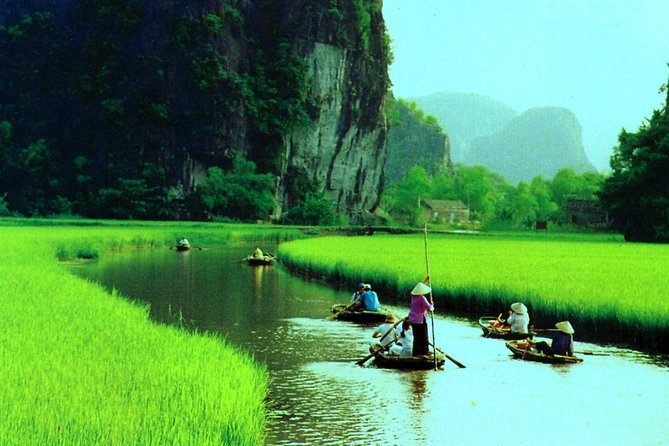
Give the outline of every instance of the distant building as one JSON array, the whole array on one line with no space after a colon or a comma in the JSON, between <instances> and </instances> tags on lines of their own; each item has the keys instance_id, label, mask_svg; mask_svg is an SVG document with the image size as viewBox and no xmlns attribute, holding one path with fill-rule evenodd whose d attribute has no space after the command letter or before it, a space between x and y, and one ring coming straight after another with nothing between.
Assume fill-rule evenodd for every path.
<instances>
[{"instance_id":1,"label":"distant building","mask_svg":"<svg viewBox=\"0 0 669 446\"><path fill-rule=\"evenodd\" d=\"M608 226L609 222L607 211L600 206L595 200L581 199L569 199L566 204L567 222L574 225L581 226Z\"/></svg>"},{"instance_id":2,"label":"distant building","mask_svg":"<svg viewBox=\"0 0 669 446\"><path fill-rule=\"evenodd\" d=\"M423 217L426 222L437 223L469 223L469 208L462 202L458 200L432 200L424 199L420 201L421 209L423 213Z\"/></svg>"}]
</instances>

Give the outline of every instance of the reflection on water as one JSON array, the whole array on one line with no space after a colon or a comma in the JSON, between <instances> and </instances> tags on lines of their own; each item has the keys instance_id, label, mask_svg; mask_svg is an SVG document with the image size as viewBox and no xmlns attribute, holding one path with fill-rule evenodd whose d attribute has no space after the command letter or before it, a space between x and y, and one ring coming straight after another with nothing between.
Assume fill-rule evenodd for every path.
<instances>
[{"instance_id":1,"label":"reflection on water","mask_svg":"<svg viewBox=\"0 0 669 446\"><path fill-rule=\"evenodd\" d=\"M252 246L210 250L142 252L121 255L73 271L117 289L124 295L151 303L151 317L167 321L171 312L180 311L200 329L218 332L268 366L270 374L270 418L267 443L271 445L344 445L413 444L424 445L498 443L520 445L669 445L669 370L665 359L626 350L576 343L577 350L606 352L609 356L585 356L582 364L555 366L512 359L502 341L483 338L474 323L460 318L435 318L436 343L468 368L460 369L447 360L443 370L406 372L355 366L354 361L366 355L373 327L324 319L333 304L348 300L349 290L337 292L325 286L290 276L280 266L250 267L238 261L251 251ZM390 307L403 317L407 308Z\"/></svg>"}]
</instances>

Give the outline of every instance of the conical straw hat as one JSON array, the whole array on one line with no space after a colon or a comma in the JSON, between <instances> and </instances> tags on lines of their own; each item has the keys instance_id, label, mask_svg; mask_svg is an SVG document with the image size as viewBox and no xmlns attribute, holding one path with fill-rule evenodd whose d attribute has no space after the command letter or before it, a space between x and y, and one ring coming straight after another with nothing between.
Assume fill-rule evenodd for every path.
<instances>
[{"instance_id":1,"label":"conical straw hat","mask_svg":"<svg viewBox=\"0 0 669 446\"><path fill-rule=\"evenodd\" d=\"M413 289L411 292L411 295L423 295L428 294L431 290L431 288L427 285L422 282L419 282Z\"/></svg>"},{"instance_id":2,"label":"conical straw hat","mask_svg":"<svg viewBox=\"0 0 669 446\"><path fill-rule=\"evenodd\" d=\"M569 321L562 321L555 324L555 327L561 331L568 334L574 334L575 331Z\"/></svg>"},{"instance_id":3,"label":"conical straw hat","mask_svg":"<svg viewBox=\"0 0 669 446\"><path fill-rule=\"evenodd\" d=\"M512 311L518 314L523 315L527 314L528 309L527 308L524 304L520 302L516 302L516 303L511 304L511 307Z\"/></svg>"}]
</instances>

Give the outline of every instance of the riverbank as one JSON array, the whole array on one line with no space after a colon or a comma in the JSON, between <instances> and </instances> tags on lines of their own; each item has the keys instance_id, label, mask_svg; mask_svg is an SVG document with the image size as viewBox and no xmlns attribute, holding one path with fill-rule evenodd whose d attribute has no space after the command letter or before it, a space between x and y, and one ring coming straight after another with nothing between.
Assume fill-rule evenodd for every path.
<instances>
[{"instance_id":1,"label":"riverbank","mask_svg":"<svg viewBox=\"0 0 669 446\"><path fill-rule=\"evenodd\" d=\"M554 323L561 320L570 320L575 327L577 339L619 344L651 351L667 351L669 344L669 302L666 298L669 281L665 271L669 261L669 245L629 244L607 235L561 234L554 236L528 236L496 233L492 235L481 234L474 236L429 234L428 252L435 304L438 311L464 312L474 319L484 314L497 315L515 301L522 301L529 307L533 325L538 328L552 328ZM372 284L386 303L408 304L409 291L426 273L425 244L423 235L375 235L362 237L323 237L284 243L279 248L280 262L301 274L327 281L349 290L361 280Z\"/></svg>"},{"instance_id":2,"label":"riverbank","mask_svg":"<svg viewBox=\"0 0 669 446\"><path fill-rule=\"evenodd\" d=\"M295 230L219 224L76 221L72 222L19 219L1 219L4 260L0 273L0 299L3 309L0 392L3 396L0 406L5 421L0 432L0 443L5 444L215 444L256 445L264 443L266 412L264 404L268 383L267 371L245 354L231 347L222 338L202 333L194 333L149 321L147 308L72 275L56 259L94 258L121 251L140 248L169 248L179 236L188 236L195 247L223 245L235 240L258 241L292 239L301 235Z\"/></svg>"}]
</instances>

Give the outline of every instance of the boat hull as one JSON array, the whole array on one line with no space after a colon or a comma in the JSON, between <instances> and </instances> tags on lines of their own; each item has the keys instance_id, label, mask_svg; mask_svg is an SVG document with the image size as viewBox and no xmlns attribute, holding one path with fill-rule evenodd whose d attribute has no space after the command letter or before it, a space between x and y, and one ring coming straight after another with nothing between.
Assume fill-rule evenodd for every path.
<instances>
[{"instance_id":1,"label":"boat hull","mask_svg":"<svg viewBox=\"0 0 669 446\"><path fill-rule=\"evenodd\" d=\"M523 333L511 332L510 329L505 329L493 326L490 323L498 320L494 317L481 317L479 320L479 324L483 332L484 337L509 340L520 340L534 337L535 333L531 331L528 333Z\"/></svg>"},{"instance_id":2,"label":"boat hull","mask_svg":"<svg viewBox=\"0 0 669 446\"><path fill-rule=\"evenodd\" d=\"M382 311L369 311L365 310L361 311L353 311L343 310L348 306L345 304L337 304L332 307L331 311L335 314L335 319L345 321L365 323L384 322L390 313Z\"/></svg>"},{"instance_id":3,"label":"boat hull","mask_svg":"<svg viewBox=\"0 0 669 446\"><path fill-rule=\"evenodd\" d=\"M555 355L551 356L543 353L530 346L518 341L507 341L505 344L508 349L513 353L514 357L519 359L538 362L554 364L570 364L583 362L583 359L575 356L571 356Z\"/></svg>"},{"instance_id":4,"label":"boat hull","mask_svg":"<svg viewBox=\"0 0 669 446\"><path fill-rule=\"evenodd\" d=\"M425 358L421 357L402 357L395 355L390 355L382 353L377 353L374 358L374 363L377 368L412 370L431 370L435 368L435 361L433 356L429 356ZM438 353L436 361L437 368L443 367L445 360L445 356Z\"/></svg>"},{"instance_id":5,"label":"boat hull","mask_svg":"<svg viewBox=\"0 0 669 446\"><path fill-rule=\"evenodd\" d=\"M189 245L177 245L176 248L177 251L187 251L191 249L191 246Z\"/></svg>"},{"instance_id":6,"label":"boat hull","mask_svg":"<svg viewBox=\"0 0 669 446\"><path fill-rule=\"evenodd\" d=\"M254 258L250 257L252 258L246 258L245 260L249 266L258 266L271 265L274 263L274 259L262 259Z\"/></svg>"}]
</instances>

